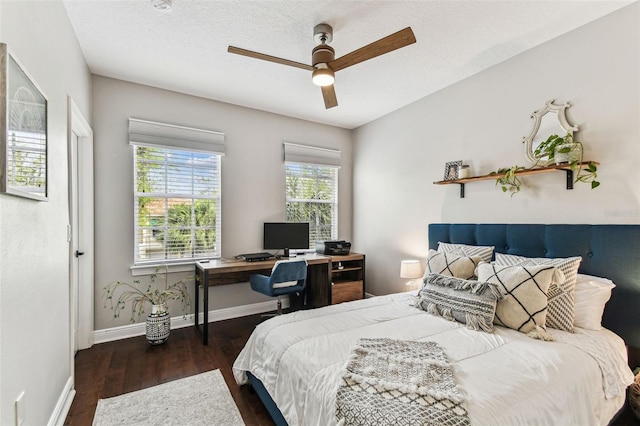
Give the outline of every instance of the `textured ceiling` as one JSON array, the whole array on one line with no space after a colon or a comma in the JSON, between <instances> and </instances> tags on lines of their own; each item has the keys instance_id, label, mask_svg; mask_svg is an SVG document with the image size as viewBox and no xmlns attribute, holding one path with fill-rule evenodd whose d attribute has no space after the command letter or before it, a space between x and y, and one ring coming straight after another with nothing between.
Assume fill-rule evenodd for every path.
<instances>
[{"instance_id":1,"label":"textured ceiling","mask_svg":"<svg viewBox=\"0 0 640 426\"><path fill-rule=\"evenodd\" d=\"M173 0L173 8L167 12L156 10L149 0L63 0L91 72L101 75L346 128L355 128L624 6L632 1L546 1L542 0L530 1L381 1L223 0ZM338 57L408 26L412 27L418 43L337 72L335 85L339 106L325 111L320 89L311 82L309 71L227 53L227 46L231 45L299 62L310 64L314 25L328 22L334 29L333 46Z\"/></svg>"}]
</instances>

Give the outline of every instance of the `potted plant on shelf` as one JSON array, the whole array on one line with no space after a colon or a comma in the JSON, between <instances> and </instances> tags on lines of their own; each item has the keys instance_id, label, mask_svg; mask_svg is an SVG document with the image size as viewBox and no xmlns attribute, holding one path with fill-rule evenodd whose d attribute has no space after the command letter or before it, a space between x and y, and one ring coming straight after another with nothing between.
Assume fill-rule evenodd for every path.
<instances>
[{"instance_id":1,"label":"potted plant on shelf","mask_svg":"<svg viewBox=\"0 0 640 426\"><path fill-rule=\"evenodd\" d=\"M115 281L104 287L105 309L108 301L116 319L129 302L131 302L131 322L135 322L135 317L140 318L145 312L146 303L151 303L152 308L146 319L146 338L152 345L164 343L168 339L170 332L170 318L167 305L168 300L180 301L184 317L192 303L188 292L186 282L191 278L186 278L170 284L168 278L168 265L157 266L155 273L151 275L148 285L142 284L140 280L135 280L131 283L120 281ZM159 277L164 281L164 289L155 288L154 284ZM123 289L117 297L118 289Z\"/></svg>"},{"instance_id":2,"label":"potted plant on shelf","mask_svg":"<svg viewBox=\"0 0 640 426\"><path fill-rule=\"evenodd\" d=\"M545 158L549 161L553 161L556 164L568 164L574 173L577 171L574 181L577 182L590 183L592 190L601 184L596 180L597 176L597 165L593 162L588 162L587 167L582 167L584 147L582 143L574 140L571 134L567 133L565 136L551 135L544 141L538 145L533 154L541 160Z\"/></svg>"},{"instance_id":3,"label":"potted plant on shelf","mask_svg":"<svg viewBox=\"0 0 640 426\"><path fill-rule=\"evenodd\" d=\"M516 165L511 167L501 168L496 171L491 172L490 175L499 175L496 179L496 185L500 185L503 192L510 192L512 196L520 191L521 181L517 176L517 172L534 169L540 166L555 163L556 165L567 164L571 170L575 173L574 182L590 183L592 189L599 186L600 182L596 180L597 176L597 164L593 162L589 162L583 166L583 146L581 142L575 141L569 132L565 136L561 137L555 134L551 135L544 141L540 143L534 151L534 155L538 161L532 166L528 168Z\"/></svg>"}]
</instances>

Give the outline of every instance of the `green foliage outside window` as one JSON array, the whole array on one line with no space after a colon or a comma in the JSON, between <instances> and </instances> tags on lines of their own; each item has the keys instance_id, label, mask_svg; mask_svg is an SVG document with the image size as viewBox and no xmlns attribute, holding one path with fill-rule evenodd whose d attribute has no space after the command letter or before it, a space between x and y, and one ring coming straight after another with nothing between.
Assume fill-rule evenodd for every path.
<instances>
[{"instance_id":1,"label":"green foliage outside window","mask_svg":"<svg viewBox=\"0 0 640 426\"><path fill-rule=\"evenodd\" d=\"M287 164L286 191L286 222L308 222L310 226L310 241L311 247L315 247L315 241L337 239L337 169L329 167L315 166L300 164Z\"/></svg>"},{"instance_id":2,"label":"green foliage outside window","mask_svg":"<svg viewBox=\"0 0 640 426\"><path fill-rule=\"evenodd\" d=\"M138 258L142 260L158 260L205 257L217 255L218 200L217 196L216 177L219 162L214 155L184 151L136 146L136 191L137 207L136 218L138 230L137 240Z\"/></svg>"}]
</instances>

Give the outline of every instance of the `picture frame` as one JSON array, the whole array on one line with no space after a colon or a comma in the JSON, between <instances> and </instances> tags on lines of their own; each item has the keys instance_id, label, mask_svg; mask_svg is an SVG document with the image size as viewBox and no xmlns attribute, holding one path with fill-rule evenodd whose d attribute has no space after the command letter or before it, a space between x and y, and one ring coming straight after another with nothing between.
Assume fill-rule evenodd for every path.
<instances>
[{"instance_id":1,"label":"picture frame","mask_svg":"<svg viewBox=\"0 0 640 426\"><path fill-rule=\"evenodd\" d=\"M445 166L444 172L444 176L443 180L454 180L458 179L458 175L460 166L462 166L462 160L458 160L456 161L451 161L446 163Z\"/></svg>"},{"instance_id":2,"label":"picture frame","mask_svg":"<svg viewBox=\"0 0 640 426\"><path fill-rule=\"evenodd\" d=\"M48 201L48 100L44 93L4 43L0 43L0 193L42 201Z\"/></svg>"}]
</instances>

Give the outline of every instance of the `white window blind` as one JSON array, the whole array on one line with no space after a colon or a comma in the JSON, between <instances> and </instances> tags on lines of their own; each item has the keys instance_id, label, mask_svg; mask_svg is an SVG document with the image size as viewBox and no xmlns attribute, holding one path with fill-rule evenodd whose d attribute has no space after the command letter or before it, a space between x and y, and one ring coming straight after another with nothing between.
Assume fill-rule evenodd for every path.
<instances>
[{"instance_id":1,"label":"white window blind","mask_svg":"<svg viewBox=\"0 0 640 426\"><path fill-rule=\"evenodd\" d=\"M135 264L162 263L220 257L221 201L221 157L224 153L224 134L216 132L130 119L130 142L134 150L134 176Z\"/></svg>"},{"instance_id":2,"label":"white window blind","mask_svg":"<svg viewBox=\"0 0 640 426\"><path fill-rule=\"evenodd\" d=\"M310 226L310 248L315 248L315 241L332 240L337 239L338 231L338 171L341 164L341 152L337 150L322 148L290 143L284 143L286 178L286 222L308 222Z\"/></svg>"}]
</instances>

